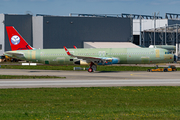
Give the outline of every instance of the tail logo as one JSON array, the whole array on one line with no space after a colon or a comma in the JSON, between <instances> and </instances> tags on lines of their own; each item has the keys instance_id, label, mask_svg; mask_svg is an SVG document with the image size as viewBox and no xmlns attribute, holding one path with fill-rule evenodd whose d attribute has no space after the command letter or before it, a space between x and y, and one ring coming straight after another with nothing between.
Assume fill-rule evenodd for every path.
<instances>
[{"instance_id":1,"label":"tail logo","mask_svg":"<svg viewBox=\"0 0 180 120\"><path fill-rule=\"evenodd\" d=\"M20 43L20 37L16 35L15 35L11 37L11 40L12 44L17 45Z\"/></svg>"}]
</instances>

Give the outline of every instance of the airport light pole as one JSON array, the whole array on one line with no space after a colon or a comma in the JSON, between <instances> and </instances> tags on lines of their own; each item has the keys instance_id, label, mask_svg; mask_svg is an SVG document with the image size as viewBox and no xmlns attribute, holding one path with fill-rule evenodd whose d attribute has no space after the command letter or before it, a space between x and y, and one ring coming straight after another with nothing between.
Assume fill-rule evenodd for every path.
<instances>
[{"instance_id":1,"label":"airport light pole","mask_svg":"<svg viewBox=\"0 0 180 120\"><path fill-rule=\"evenodd\" d=\"M140 47L141 45L141 28L142 22L141 17L142 19L141 15L139 16L140 20L140 32L139 43Z\"/></svg>"},{"instance_id":2,"label":"airport light pole","mask_svg":"<svg viewBox=\"0 0 180 120\"><path fill-rule=\"evenodd\" d=\"M165 45L167 45L166 40L167 40L166 36L167 32L167 24L165 24Z\"/></svg>"},{"instance_id":3,"label":"airport light pole","mask_svg":"<svg viewBox=\"0 0 180 120\"><path fill-rule=\"evenodd\" d=\"M178 59L178 25L176 23L176 62Z\"/></svg>"},{"instance_id":4,"label":"airport light pole","mask_svg":"<svg viewBox=\"0 0 180 120\"><path fill-rule=\"evenodd\" d=\"M156 25L156 12L154 12L154 46L155 44L155 39L156 35L155 37Z\"/></svg>"}]
</instances>

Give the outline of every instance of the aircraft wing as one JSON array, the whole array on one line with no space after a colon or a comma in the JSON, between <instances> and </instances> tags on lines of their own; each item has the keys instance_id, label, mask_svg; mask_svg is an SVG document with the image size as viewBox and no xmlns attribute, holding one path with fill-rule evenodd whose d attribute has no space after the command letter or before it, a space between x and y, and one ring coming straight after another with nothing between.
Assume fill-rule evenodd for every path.
<instances>
[{"instance_id":1,"label":"aircraft wing","mask_svg":"<svg viewBox=\"0 0 180 120\"><path fill-rule=\"evenodd\" d=\"M98 62L102 63L106 62L106 59L96 57L92 57L80 56L76 56L70 53L64 45L64 48L67 54L72 57L77 57L75 58L86 60L88 62L97 62L100 63ZM108 58L107 60L109 60Z\"/></svg>"},{"instance_id":2,"label":"aircraft wing","mask_svg":"<svg viewBox=\"0 0 180 120\"><path fill-rule=\"evenodd\" d=\"M8 51L3 54L11 57L20 58L24 57L24 54L19 52L13 51Z\"/></svg>"},{"instance_id":3,"label":"aircraft wing","mask_svg":"<svg viewBox=\"0 0 180 120\"><path fill-rule=\"evenodd\" d=\"M86 60L88 62L96 62L94 61L98 62L96 61L102 62L106 60L104 59L94 57L90 57L80 56L74 56L74 55L71 57L77 57L75 58Z\"/></svg>"}]
</instances>

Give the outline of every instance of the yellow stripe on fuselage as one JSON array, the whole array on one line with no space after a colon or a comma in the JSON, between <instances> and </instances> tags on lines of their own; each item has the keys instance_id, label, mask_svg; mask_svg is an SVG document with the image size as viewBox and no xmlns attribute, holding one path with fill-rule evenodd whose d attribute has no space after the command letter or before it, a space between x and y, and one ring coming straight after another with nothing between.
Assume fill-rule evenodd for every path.
<instances>
[{"instance_id":1,"label":"yellow stripe on fuselage","mask_svg":"<svg viewBox=\"0 0 180 120\"><path fill-rule=\"evenodd\" d=\"M156 58L159 58L160 57L160 53L159 49L156 49Z\"/></svg>"},{"instance_id":2,"label":"yellow stripe on fuselage","mask_svg":"<svg viewBox=\"0 0 180 120\"><path fill-rule=\"evenodd\" d=\"M32 59L36 59L36 51L32 51Z\"/></svg>"}]
</instances>

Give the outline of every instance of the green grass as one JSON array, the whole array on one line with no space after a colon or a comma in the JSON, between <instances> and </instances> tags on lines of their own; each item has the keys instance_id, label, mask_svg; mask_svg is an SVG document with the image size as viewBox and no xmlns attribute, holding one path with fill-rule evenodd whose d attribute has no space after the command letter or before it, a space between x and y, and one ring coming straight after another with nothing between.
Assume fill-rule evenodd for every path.
<instances>
[{"instance_id":1,"label":"green grass","mask_svg":"<svg viewBox=\"0 0 180 120\"><path fill-rule=\"evenodd\" d=\"M46 120L47 119L53 120L58 119L71 119L75 120L88 119L105 119L109 120L120 119L142 119L146 120L159 119L180 119L180 87L107 87L105 88L101 87L93 88L44 88L22 89L0 89L0 120L6 119L29 119L33 120L42 119Z\"/></svg>"},{"instance_id":2,"label":"green grass","mask_svg":"<svg viewBox=\"0 0 180 120\"><path fill-rule=\"evenodd\" d=\"M30 66L13 65L12 65L1 65L0 69L36 69L51 70L73 70L74 67L78 67L87 68L90 66L82 66L68 65L56 66L46 65ZM97 66L97 71L147 71L147 69L151 69L156 67L147 67L131 66ZM179 70L180 70L180 68L176 68Z\"/></svg>"},{"instance_id":3,"label":"green grass","mask_svg":"<svg viewBox=\"0 0 180 120\"><path fill-rule=\"evenodd\" d=\"M36 79L49 78L66 78L64 77L50 76L33 76L19 75L0 75L0 79Z\"/></svg>"}]
</instances>

